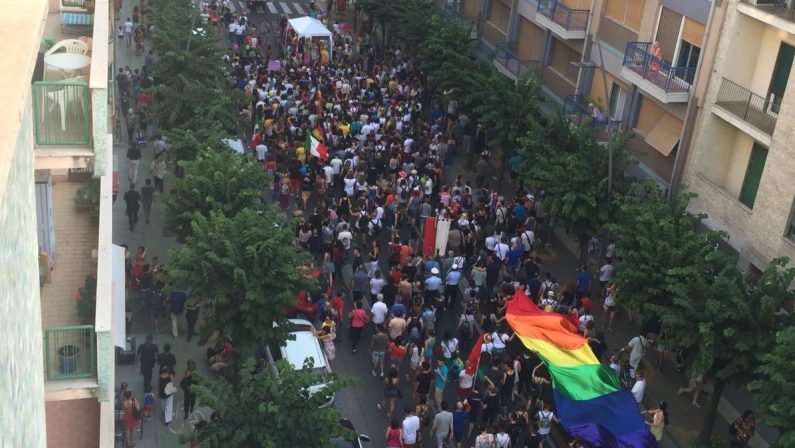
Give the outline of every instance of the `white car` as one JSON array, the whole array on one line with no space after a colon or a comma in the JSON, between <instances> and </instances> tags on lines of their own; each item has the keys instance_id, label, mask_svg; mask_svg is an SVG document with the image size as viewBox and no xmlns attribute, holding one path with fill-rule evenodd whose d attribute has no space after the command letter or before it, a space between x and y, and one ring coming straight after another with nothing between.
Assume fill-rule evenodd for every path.
<instances>
[{"instance_id":1,"label":"white car","mask_svg":"<svg viewBox=\"0 0 795 448\"><path fill-rule=\"evenodd\" d=\"M324 350L319 341L313 334L313 323L303 319L289 319L292 327L290 333L295 339L285 341L286 345L274 350L266 346L265 351L266 360L270 366L275 366L275 362L281 359L286 359L295 370L303 370L304 363L307 358L311 358L313 363L312 373L322 380L312 385L307 389L310 395L323 392L327 384L327 380L332 372ZM326 408L334 405L335 393L327 393L327 400L320 408ZM275 374L278 378L278 373L274 367Z\"/></svg>"}]
</instances>

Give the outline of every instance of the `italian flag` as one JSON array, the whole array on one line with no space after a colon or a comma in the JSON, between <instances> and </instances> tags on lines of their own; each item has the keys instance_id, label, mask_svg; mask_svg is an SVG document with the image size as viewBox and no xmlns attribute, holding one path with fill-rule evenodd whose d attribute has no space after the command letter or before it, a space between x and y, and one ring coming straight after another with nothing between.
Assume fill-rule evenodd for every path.
<instances>
[{"instance_id":1,"label":"italian flag","mask_svg":"<svg viewBox=\"0 0 795 448\"><path fill-rule=\"evenodd\" d=\"M325 162L328 158L328 154L326 146L313 136L309 132L307 134L304 147L307 152Z\"/></svg>"}]
</instances>

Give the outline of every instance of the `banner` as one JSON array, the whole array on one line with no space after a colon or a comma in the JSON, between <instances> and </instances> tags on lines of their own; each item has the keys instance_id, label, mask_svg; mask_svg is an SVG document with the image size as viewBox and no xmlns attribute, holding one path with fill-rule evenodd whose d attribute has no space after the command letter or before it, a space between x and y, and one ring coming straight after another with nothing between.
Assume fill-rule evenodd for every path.
<instances>
[{"instance_id":1,"label":"banner","mask_svg":"<svg viewBox=\"0 0 795 448\"><path fill-rule=\"evenodd\" d=\"M449 232L451 224L451 220L443 218L437 221L436 230L436 241L435 245L436 255L442 256L446 256L446 248L448 240Z\"/></svg>"},{"instance_id":2,"label":"banner","mask_svg":"<svg viewBox=\"0 0 795 448\"><path fill-rule=\"evenodd\" d=\"M425 219L423 229L422 255L424 256L428 255L435 256L436 238L437 231L436 230L436 219L433 217L429 217Z\"/></svg>"}]
</instances>

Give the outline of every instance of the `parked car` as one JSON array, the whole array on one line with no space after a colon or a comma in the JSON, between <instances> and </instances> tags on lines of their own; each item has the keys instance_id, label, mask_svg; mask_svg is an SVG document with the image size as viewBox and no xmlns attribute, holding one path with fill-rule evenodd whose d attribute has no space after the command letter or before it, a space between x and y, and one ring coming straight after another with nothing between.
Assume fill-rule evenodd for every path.
<instances>
[{"instance_id":1,"label":"parked car","mask_svg":"<svg viewBox=\"0 0 795 448\"><path fill-rule=\"evenodd\" d=\"M357 432L351 421L346 418L342 418L339 423L342 426L352 431L357 435L354 439L342 437L334 437L329 440L335 448L363 448L362 442L369 442L370 440L369 436Z\"/></svg>"},{"instance_id":2,"label":"parked car","mask_svg":"<svg viewBox=\"0 0 795 448\"><path fill-rule=\"evenodd\" d=\"M296 370L302 370L306 360L311 359L313 363L312 372L319 379L316 383L311 385L307 391L310 396L319 393L324 393L332 372L324 351L319 341L313 333L314 325L305 319L289 319L291 327L290 333L294 338L287 340L284 346L272 348L268 346L264 347L265 362L273 368L274 373L278 379L279 373L275 366L277 361L284 359ZM322 404L321 408L333 406L335 401L335 394L331 392L326 394L326 401Z\"/></svg>"}]
</instances>

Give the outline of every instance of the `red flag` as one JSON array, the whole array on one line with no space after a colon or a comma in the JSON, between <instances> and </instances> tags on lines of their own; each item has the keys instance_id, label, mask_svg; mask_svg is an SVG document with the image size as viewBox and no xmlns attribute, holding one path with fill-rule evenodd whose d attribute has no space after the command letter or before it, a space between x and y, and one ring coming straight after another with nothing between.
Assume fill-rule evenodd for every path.
<instances>
[{"instance_id":1,"label":"red flag","mask_svg":"<svg viewBox=\"0 0 795 448\"><path fill-rule=\"evenodd\" d=\"M422 251L423 255L428 255L435 256L436 230L436 218L432 217L427 217L424 222L423 241Z\"/></svg>"},{"instance_id":2,"label":"red flag","mask_svg":"<svg viewBox=\"0 0 795 448\"><path fill-rule=\"evenodd\" d=\"M473 347L467 359L465 371L470 375L474 376L474 375L477 370L481 354L484 335L482 331L478 338L475 342Z\"/></svg>"}]
</instances>

